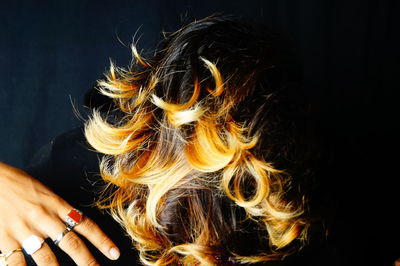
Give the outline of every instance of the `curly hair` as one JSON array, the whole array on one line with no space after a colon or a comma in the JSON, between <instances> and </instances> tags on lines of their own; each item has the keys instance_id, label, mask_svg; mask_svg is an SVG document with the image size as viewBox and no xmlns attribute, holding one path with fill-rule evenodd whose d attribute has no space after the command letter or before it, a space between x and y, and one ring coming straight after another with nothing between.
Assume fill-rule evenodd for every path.
<instances>
[{"instance_id":1,"label":"curly hair","mask_svg":"<svg viewBox=\"0 0 400 266\"><path fill-rule=\"evenodd\" d=\"M117 113L105 115L95 109L85 128L86 139L95 149L105 155L100 163L101 175L108 185L98 204L101 208L107 208L128 233L140 254L140 261L147 265L179 264L190 265L212 265L230 262L253 263L281 259L302 244L307 235L308 221L304 218L303 204L300 196L290 199L290 181L293 175L287 164L294 141L293 125L301 113L288 95L288 88L299 81L299 69L290 44L283 37L264 26L225 17L210 17L192 23L173 33L168 34L150 59L143 58L132 44L133 60L129 68L119 68L112 63L105 79L98 82L99 92L112 98L118 109Z\"/></svg>"}]
</instances>

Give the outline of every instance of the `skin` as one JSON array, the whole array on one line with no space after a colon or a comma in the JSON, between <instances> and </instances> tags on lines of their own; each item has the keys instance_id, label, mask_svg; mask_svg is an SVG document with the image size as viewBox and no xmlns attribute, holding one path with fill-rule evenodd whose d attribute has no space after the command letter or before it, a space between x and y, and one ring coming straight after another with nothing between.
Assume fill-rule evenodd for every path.
<instances>
[{"instance_id":1,"label":"skin","mask_svg":"<svg viewBox=\"0 0 400 266\"><path fill-rule=\"evenodd\" d=\"M22 247L22 242L31 235L35 235L44 239L49 238L55 240L59 234L65 230L64 220L67 214L73 207L37 180L23 171L2 163L0 163L0 188L2 188L0 195L0 249L3 254ZM85 215L81 223L74 227L74 230L66 234L59 244L59 247L71 257L77 265L99 265L80 237L85 237L107 257L112 260L118 259L119 251L117 247L99 227L99 226ZM59 265L55 256L48 245L44 242L41 248L32 255L38 266L53 265ZM8 265L27 265L22 252L16 252L7 259ZM112 256L111 250L114 250L116 257ZM41 223L32 223L37 220Z\"/></svg>"}]
</instances>

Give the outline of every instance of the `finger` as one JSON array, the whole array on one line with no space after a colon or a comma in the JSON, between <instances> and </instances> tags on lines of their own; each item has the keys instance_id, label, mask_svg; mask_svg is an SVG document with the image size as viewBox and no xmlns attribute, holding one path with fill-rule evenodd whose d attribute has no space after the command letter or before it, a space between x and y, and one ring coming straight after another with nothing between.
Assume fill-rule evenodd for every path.
<instances>
[{"instance_id":1,"label":"finger","mask_svg":"<svg viewBox=\"0 0 400 266\"><path fill-rule=\"evenodd\" d=\"M71 231L60 237L61 239L58 245L63 251L69 255L74 262L78 265L99 265L96 260L90 252L83 241L72 231ZM65 217L69 210L74 209L69 204L60 198L56 198L57 202L53 205L59 206L57 208L59 217L50 215L41 215L41 223L39 223L38 228L42 234L50 237L53 241L59 238L62 233L65 232L66 228L62 221L65 221ZM64 214L64 217L60 216Z\"/></svg>"},{"instance_id":2,"label":"finger","mask_svg":"<svg viewBox=\"0 0 400 266\"><path fill-rule=\"evenodd\" d=\"M115 260L119 258L120 252L116 245L112 241L100 228L95 222L85 215L83 219L79 224L74 227L74 230L87 239L98 249L106 256L111 260Z\"/></svg>"},{"instance_id":3,"label":"finger","mask_svg":"<svg viewBox=\"0 0 400 266\"><path fill-rule=\"evenodd\" d=\"M83 215L83 220L79 224L74 227L74 231L85 237L87 239L106 256L111 260L115 260L119 258L120 252L118 248L112 241L100 228L96 223L87 216ZM67 216L67 214L74 208L66 203L63 204L64 209L61 211L59 211L59 216L64 222Z\"/></svg>"},{"instance_id":4,"label":"finger","mask_svg":"<svg viewBox=\"0 0 400 266\"><path fill-rule=\"evenodd\" d=\"M33 254L32 253L32 257L38 266L45 266L49 265L53 266L55 265L59 265L58 261L57 261L56 257L49 246L44 242L41 248L38 250Z\"/></svg>"},{"instance_id":5,"label":"finger","mask_svg":"<svg viewBox=\"0 0 400 266\"><path fill-rule=\"evenodd\" d=\"M72 231L70 231L62 238L58 245L61 249L71 257L77 265L86 265L84 266L91 265L99 265L82 240ZM52 238L55 239L57 238Z\"/></svg>"},{"instance_id":6,"label":"finger","mask_svg":"<svg viewBox=\"0 0 400 266\"><path fill-rule=\"evenodd\" d=\"M20 246L16 240L12 240L9 238L2 238L1 241L1 248L0 246L3 255L10 255L6 258L2 258L5 259L7 264L10 265L26 266L27 264L25 260L25 258L22 251L17 251L22 248ZM12 254L9 253L12 252Z\"/></svg>"},{"instance_id":7,"label":"finger","mask_svg":"<svg viewBox=\"0 0 400 266\"><path fill-rule=\"evenodd\" d=\"M8 265L12 266L16 265L21 266L26 266L27 264L25 260L25 258L22 251L20 252L15 252L6 259L6 261L8 264Z\"/></svg>"},{"instance_id":8,"label":"finger","mask_svg":"<svg viewBox=\"0 0 400 266\"><path fill-rule=\"evenodd\" d=\"M66 231L66 227L58 217L52 217L54 218L46 217L42 217L42 223L40 223L40 228L43 234L50 236L53 241L57 239L59 240L58 246L62 250L69 255L74 262L78 265L99 265L82 240L72 231Z\"/></svg>"}]
</instances>

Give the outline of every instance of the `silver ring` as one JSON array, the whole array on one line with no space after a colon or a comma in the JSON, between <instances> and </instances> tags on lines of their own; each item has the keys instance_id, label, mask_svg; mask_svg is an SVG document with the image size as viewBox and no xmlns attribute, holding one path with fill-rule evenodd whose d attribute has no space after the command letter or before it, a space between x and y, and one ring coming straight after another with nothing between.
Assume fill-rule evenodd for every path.
<instances>
[{"instance_id":1,"label":"silver ring","mask_svg":"<svg viewBox=\"0 0 400 266\"><path fill-rule=\"evenodd\" d=\"M4 254L0 252L0 266L6 266L8 265L7 261L8 257L9 257L16 252L22 252L22 249L20 248L16 249L15 249L11 251L6 254Z\"/></svg>"},{"instance_id":2,"label":"silver ring","mask_svg":"<svg viewBox=\"0 0 400 266\"><path fill-rule=\"evenodd\" d=\"M58 245L65 235L71 231L71 230L68 226L63 232L58 235L54 241L53 241L56 246L58 246Z\"/></svg>"},{"instance_id":3,"label":"silver ring","mask_svg":"<svg viewBox=\"0 0 400 266\"><path fill-rule=\"evenodd\" d=\"M17 252L21 251L22 253L22 249L21 248L17 248L11 251L6 254L1 253L1 250L0 253L0 266L6 266L8 265L7 261L8 257L9 257L16 252Z\"/></svg>"},{"instance_id":4,"label":"silver ring","mask_svg":"<svg viewBox=\"0 0 400 266\"><path fill-rule=\"evenodd\" d=\"M1 266L5 265L4 266L8 264L7 261L8 257L9 257L16 252L22 252L22 248L17 248L11 251L6 254L1 253L1 250L0 253L0 266Z\"/></svg>"},{"instance_id":5,"label":"silver ring","mask_svg":"<svg viewBox=\"0 0 400 266\"><path fill-rule=\"evenodd\" d=\"M41 248L44 241L44 239L35 235L32 235L23 241L23 248L28 255L31 255Z\"/></svg>"}]
</instances>

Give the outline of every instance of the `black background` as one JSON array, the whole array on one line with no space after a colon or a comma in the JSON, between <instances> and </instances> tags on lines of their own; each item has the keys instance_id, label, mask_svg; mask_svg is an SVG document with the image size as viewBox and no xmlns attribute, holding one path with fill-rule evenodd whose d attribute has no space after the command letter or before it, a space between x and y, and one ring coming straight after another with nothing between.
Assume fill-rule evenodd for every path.
<instances>
[{"instance_id":1,"label":"black background","mask_svg":"<svg viewBox=\"0 0 400 266\"><path fill-rule=\"evenodd\" d=\"M219 12L241 16L270 24L288 36L294 43L304 63L306 87L310 97L320 108L319 117L324 126L341 134L354 136L376 134L382 135L391 134L398 126L396 112L399 69L398 15L400 11L399 1L368 1L364 0L334 1L307 0L303 1L273 0L267 1L126 1L47 1L2 1L0 5L0 69L0 160L22 168L38 148L63 131L81 123L72 113L71 100L81 107L84 94L107 69L110 57L120 65L126 65L130 59L130 50L119 42L119 38L125 45L130 44L135 31L139 49L152 50L160 38L162 30L171 31L190 21Z\"/></svg>"},{"instance_id":2,"label":"black background","mask_svg":"<svg viewBox=\"0 0 400 266\"><path fill-rule=\"evenodd\" d=\"M400 256L399 224L395 217L399 211L396 181L399 177L398 146L399 130L398 106L400 68L399 21L400 1L336 0L316 0L294 1L285 0L251 1L204 1L126 1L81 1L1 1L0 9L0 160L18 167L24 167L37 149L59 134L82 123L74 114L71 102L84 114L86 110L82 107L84 95L106 71L110 58L119 65L127 65L130 60L130 51L127 45L131 43L134 33L139 48L148 51L153 49L161 37L160 31L172 31L189 22L218 12L250 18L271 25L294 42L304 67L304 83L308 97L315 107L315 119L325 139L335 149L334 178L321 181L321 189L328 189L338 207L339 225L342 229L333 240L345 251L337 253L341 262L350 261L356 265L390 265L393 259Z\"/></svg>"}]
</instances>

